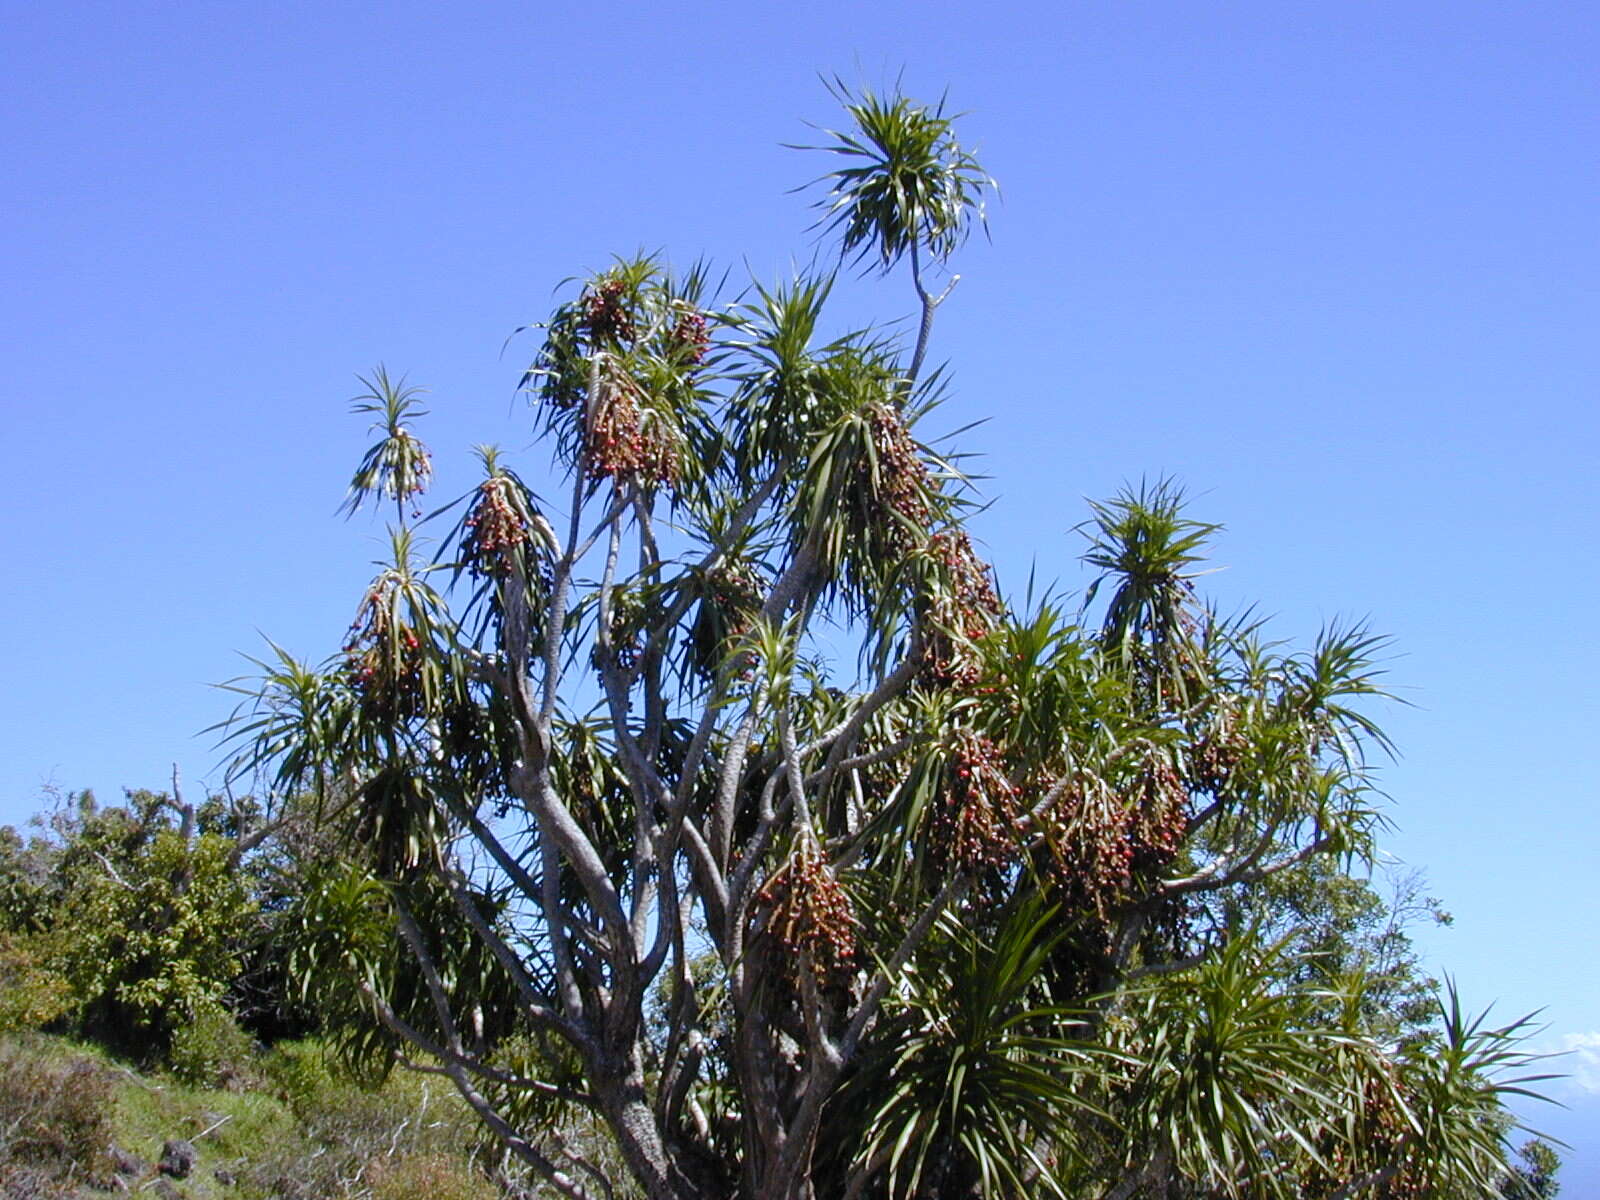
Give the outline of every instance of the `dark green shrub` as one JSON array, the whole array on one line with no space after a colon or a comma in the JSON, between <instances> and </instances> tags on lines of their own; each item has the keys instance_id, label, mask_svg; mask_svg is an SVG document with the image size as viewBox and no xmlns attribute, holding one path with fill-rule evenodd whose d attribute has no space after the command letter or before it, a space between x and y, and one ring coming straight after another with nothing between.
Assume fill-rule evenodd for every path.
<instances>
[{"instance_id":1,"label":"dark green shrub","mask_svg":"<svg viewBox=\"0 0 1600 1200\"><path fill-rule=\"evenodd\" d=\"M160 829L118 866L116 877L93 861L73 874L56 921L63 932L63 968L82 1004L84 1032L132 1056L156 1058L193 1013L217 1005L239 972L241 948L257 927L257 911L246 880L231 864L232 844L217 834L203 834L188 841L176 830ZM95 849L85 835L84 852Z\"/></svg>"}]
</instances>

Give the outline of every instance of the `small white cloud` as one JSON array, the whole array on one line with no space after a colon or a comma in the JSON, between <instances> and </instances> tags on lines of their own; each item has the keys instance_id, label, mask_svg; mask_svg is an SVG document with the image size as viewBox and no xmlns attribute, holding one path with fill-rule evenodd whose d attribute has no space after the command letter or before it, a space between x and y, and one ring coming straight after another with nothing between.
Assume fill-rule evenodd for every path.
<instances>
[{"instance_id":1,"label":"small white cloud","mask_svg":"<svg viewBox=\"0 0 1600 1200\"><path fill-rule=\"evenodd\" d=\"M1551 1068L1567 1075L1566 1083L1575 1090L1590 1094L1600 1094L1600 1031L1562 1034L1560 1056L1552 1062Z\"/></svg>"}]
</instances>

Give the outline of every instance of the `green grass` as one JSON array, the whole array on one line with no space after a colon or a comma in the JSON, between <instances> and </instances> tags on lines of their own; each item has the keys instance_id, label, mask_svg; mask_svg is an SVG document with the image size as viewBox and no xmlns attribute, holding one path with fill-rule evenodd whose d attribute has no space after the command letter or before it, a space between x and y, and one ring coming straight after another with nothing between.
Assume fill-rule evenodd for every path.
<instances>
[{"instance_id":1,"label":"green grass","mask_svg":"<svg viewBox=\"0 0 1600 1200\"><path fill-rule=\"evenodd\" d=\"M50 1035L15 1035L0 1042L0 1067L37 1079L40 1071L62 1073L77 1062L89 1062L110 1082L109 1125L112 1142L149 1164L148 1182L166 1139L181 1138L193 1142L199 1156L194 1170L179 1186L190 1200L383 1200L383 1196L482 1197L491 1200L495 1193L467 1157L477 1138L477 1123L449 1085L438 1078L397 1071L379 1087L363 1088L328 1059L316 1042L285 1043L243 1065L244 1084L231 1089L191 1086L166 1073L143 1074L90 1045ZM24 1165L63 1184L106 1178L104 1162L54 1161ZM6 1166L9 1147L0 1142L0 1174ZM220 1168L233 1182L224 1184L215 1175Z\"/></svg>"}]
</instances>

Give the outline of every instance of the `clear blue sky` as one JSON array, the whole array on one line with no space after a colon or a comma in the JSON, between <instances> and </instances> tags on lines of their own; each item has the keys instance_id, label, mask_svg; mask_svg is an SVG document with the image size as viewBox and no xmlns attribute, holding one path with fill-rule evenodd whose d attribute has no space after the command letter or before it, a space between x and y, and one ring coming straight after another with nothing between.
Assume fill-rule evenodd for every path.
<instances>
[{"instance_id":1,"label":"clear blue sky","mask_svg":"<svg viewBox=\"0 0 1600 1200\"><path fill-rule=\"evenodd\" d=\"M1551 1046L1590 1034L1587 1087L1562 1085L1573 1110L1543 1119L1577 1147L1567 1193L1600 1191L1600 962L1591 930L1597 851L1597 390L1600 381L1599 12L1580 3L1150 3L653 6L7 2L0 13L0 279L0 406L7 428L0 621L11 631L0 708L0 822L24 819L42 787L161 785L175 759L190 779L217 778L209 742L193 736L229 707L207 684L235 675L262 631L314 657L337 646L380 531L333 517L365 432L345 411L356 373L382 360L430 388L441 496L466 485L470 443L528 447L530 423L511 390L531 344L504 338L546 311L556 281L643 246L774 276L811 251L795 186L820 168L781 146L832 114L816 72L949 94L1003 190L990 243L971 243L935 341L955 372L948 423L991 417L973 436L996 502L979 527L1007 578L1039 568L1081 587L1070 526L1122 481L1165 471L1189 483L1199 515L1225 523L1214 591L1278 614L1283 633L1309 636L1324 619L1363 615L1396 638L1392 679L1414 706L1387 714L1405 757L1389 771L1395 855L1425 870L1457 922L1426 943L1474 1002L1511 1015L1545 1005ZM874 312L910 310L900 281L860 288Z\"/></svg>"}]
</instances>

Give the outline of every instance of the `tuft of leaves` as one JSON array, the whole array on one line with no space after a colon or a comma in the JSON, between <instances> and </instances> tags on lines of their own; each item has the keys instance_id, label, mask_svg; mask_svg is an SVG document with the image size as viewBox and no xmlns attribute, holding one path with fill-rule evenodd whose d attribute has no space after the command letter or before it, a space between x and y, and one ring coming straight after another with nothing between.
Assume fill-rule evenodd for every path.
<instances>
[{"instance_id":1,"label":"tuft of leaves","mask_svg":"<svg viewBox=\"0 0 1600 1200\"><path fill-rule=\"evenodd\" d=\"M820 227L838 238L843 255L874 259L885 272L907 254L924 249L934 259L943 263L964 242L974 221L984 222L984 196L996 186L972 153L957 142L954 135L955 114L947 113L944 99L931 107L910 99L897 88L883 96L867 88L856 92L836 78L828 86L854 124L852 128L824 131L830 140L822 146L804 147L835 155L841 164L813 183L826 191L817 202Z\"/></svg>"}]
</instances>

